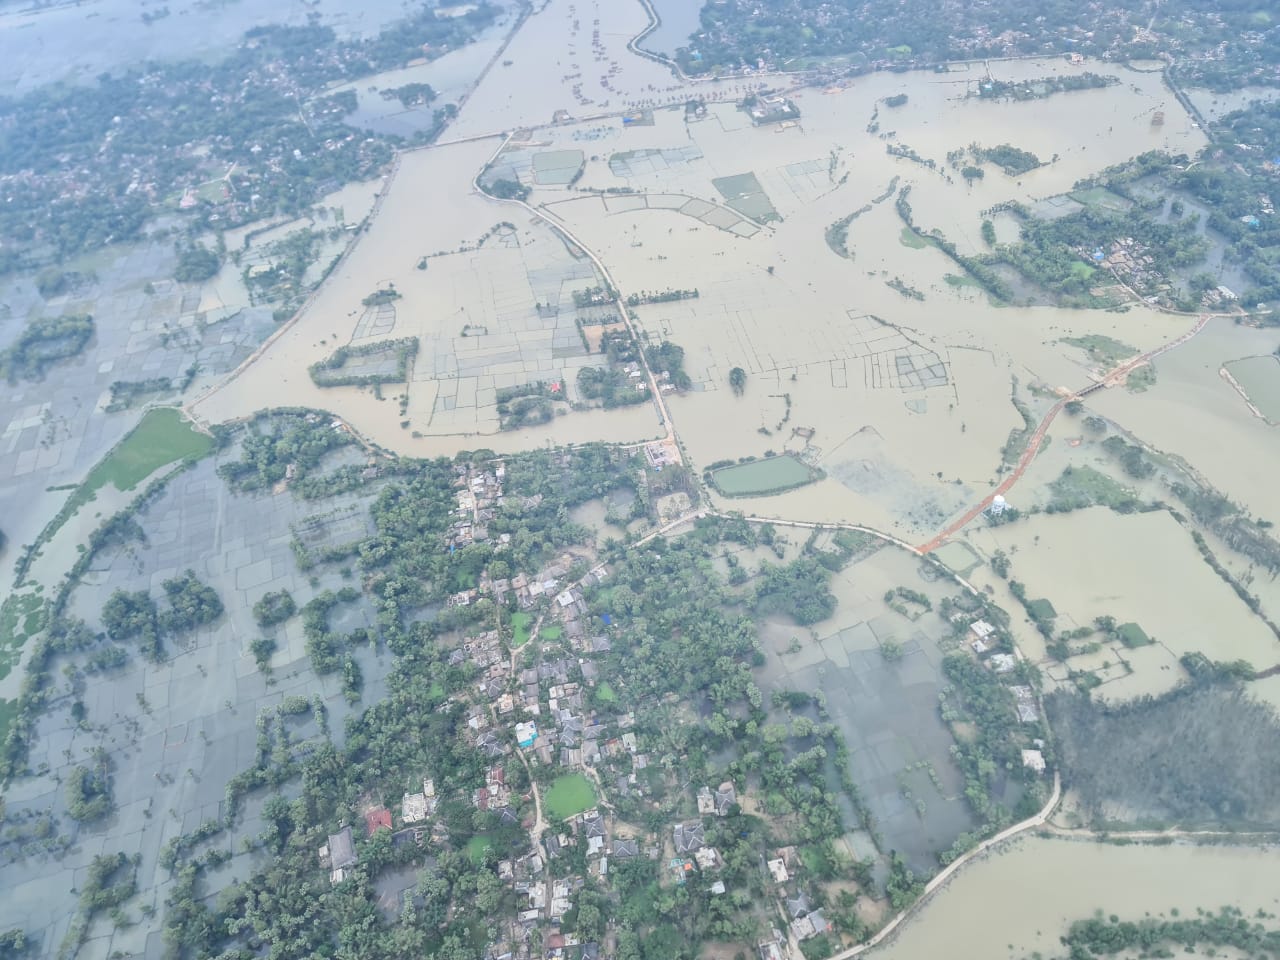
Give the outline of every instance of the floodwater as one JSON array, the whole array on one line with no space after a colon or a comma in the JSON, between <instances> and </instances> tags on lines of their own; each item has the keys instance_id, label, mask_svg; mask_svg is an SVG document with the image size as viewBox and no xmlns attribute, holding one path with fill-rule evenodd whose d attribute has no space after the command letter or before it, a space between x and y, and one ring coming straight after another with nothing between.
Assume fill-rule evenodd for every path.
<instances>
[{"instance_id":1,"label":"floodwater","mask_svg":"<svg viewBox=\"0 0 1280 960\"><path fill-rule=\"evenodd\" d=\"M1280 420L1280 359L1274 355L1243 358L1226 364L1226 368L1242 387L1249 401L1254 404L1265 418L1273 423Z\"/></svg>"},{"instance_id":2,"label":"floodwater","mask_svg":"<svg viewBox=\"0 0 1280 960\"><path fill-rule=\"evenodd\" d=\"M1263 670L1277 661L1275 637L1202 559L1189 533L1164 511L1121 515L1099 506L1064 514L1036 515L1005 526L972 528L966 540L986 556L1002 548L1011 560L1010 578L1025 584L1028 598L1048 598L1057 612L1055 628L1058 633L1091 624L1096 616L1114 616L1119 623L1136 622L1154 642L1151 646L1131 651L1118 644L1090 656L1072 657L1070 667L1075 670L1099 669L1104 683L1099 692L1110 699L1123 699L1170 688L1186 676L1178 661L1183 654L1199 651L1218 661L1246 660ZM994 575L984 571L973 578L977 584L996 580ZM1024 616L1018 604L1004 604L1017 620ZM1066 670L1054 665L1049 675L1065 679Z\"/></svg>"},{"instance_id":3,"label":"floodwater","mask_svg":"<svg viewBox=\"0 0 1280 960\"><path fill-rule=\"evenodd\" d=\"M434 121L434 111L446 104L463 104L476 82L494 59L513 26L514 12L510 9L470 43L429 62L381 73L332 88L329 94L352 90L357 94L358 109L346 117L345 122L359 129L409 138L419 130L428 129ZM398 99L382 97L381 92L413 83L429 83L438 96L432 104L406 110Z\"/></svg>"},{"instance_id":4,"label":"floodwater","mask_svg":"<svg viewBox=\"0 0 1280 960\"><path fill-rule=\"evenodd\" d=\"M1125 921L1169 914L1174 909L1191 916L1198 907L1215 913L1222 906L1239 907L1247 916L1259 909L1276 914L1280 898L1280 859L1271 848L1178 845L1158 846L1118 846L1069 840L1026 837L965 868L887 944L867 954L877 960L912 960L959 955L987 960L1020 960L1038 950L1047 958L1063 955L1058 939L1073 920L1090 918L1096 911L1118 915Z\"/></svg>"},{"instance_id":5,"label":"floodwater","mask_svg":"<svg viewBox=\"0 0 1280 960\"><path fill-rule=\"evenodd\" d=\"M679 47L689 47L691 35L701 27L700 13L703 5L701 0L652 0L659 22L655 29L646 35L638 45L644 50L672 58Z\"/></svg>"},{"instance_id":6,"label":"floodwater","mask_svg":"<svg viewBox=\"0 0 1280 960\"><path fill-rule=\"evenodd\" d=\"M436 455L483 447L503 451L541 445L612 439L645 440L660 436L661 424L653 405L645 404L614 411L569 411L565 403L551 422L519 431L499 432L496 390L537 381L574 383L578 368L603 364L603 357L586 354L573 320L571 293L600 283L593 266L541 222L471 190L469 182L495 148L491 142L479 141L406 153L379 215L297 318L278 332L257 360L195 401L194 413L209 423L244 417L265 406L302 404L338 412L367 438L386 447L415 455ZM349 341L371 337L420 338L403 411L399 402L404 386L321 388L312 383L306 368ZM391 284L399 293L390 322L372 320L361 300ZM559 305L556 315L539 314L537 303ZM515 230L499 226L515 217Z\"/></svg>"},{"instance_id":7,"label":"floodwater","mask_svg":"<svg viewBox=\"0 0 1280 960\"><path fill-rule=\"evenodd\" d=\"M990 305L984 293L944 282L959 269L938 250L883 242L903 227L885 188L910 185L914 217L925 229L938 227L963 250L980 250L981 211L1002 200L1060 195L1082 177L1150 148L1193 152L1204 140L1188 117L1176 112L1159 128L1143 117L1167 101L1159 76L1121 71L1119 85L1024 104L966 100L982 72L960 64L950 74L871 74L836 92L800 91L800 126L756 128L732 105L711 103L706 120L686 123L682 108L654 110L651 125L624 124L616 117L547 127L549 105L587 80L528 73L533 44L559 41L574 64L638 98L656 65L625 53L617 74L606 67L618 38L643 25L640 5L574 7L555 0L528 19L503 55L513 66L488 72L450 132L460 138L522 123L541 126L520 136L537 150L589 150L580 184L571 189L538 183L530 200L601 257L622 291L698 288L699 298L636 308L641 330L682 345L694 389L667 399L680 438L694 466L773 451L798 453L827 475L802 491L734 503L730 506L770 516L868 522L921 541L991 488L1008 433L1022 422L1009 400L1014 380L1074 388L1089 381L1079 353L1060 338L1098 332L1146 350L1181 334L1192 320L1136 307L1123 314ZM282 389L343 413L362 433L395 450L421 454L490 445L507 450L562 439L642 440L661 429L653 407L558 416L546 426L499 434L485 385L449 387L453 364L488 342L458 342L455 330L501 324L510 312L544 302L534 272L575 269L550 249L562 243L519 208L474 195L469 182L502 145L495 137L405 155L378 218L295 326L238 379L196 406L207 420L243 415ZM385 279L405 296L396 306L434 346L430 370L419 356L406 411L365 391L313 391L302 369L356 332L362 298ZM884 152L889 135L946 171L945 154L973 142L1009 142L1037 153L1049 164L1016 180L994 169L976 185ZM733 231L712 180L752 173L783 220L747 238ZM549 364L508 341L493 354L496 368L524 381L555 375L572 348L565 338ZM504 218L515 220L518 248L433 258L425 272L412 269L420 255L466 248ZM834 218L871 205L849 228L847 260L828 249L823 233ZM997 63L1001 77L1028 78L1072 70L1060 60ZM609 166L611 153L662 150L662 164ZM910 102L880 115L880 136L865 129L878 101L902 91ZM749 373L743 397L727 390L728 371L738 365ZM583 189L637 189L650 198L583 196ZM1170 424L1181 397L1147 406ZM751 87L739 80L708 90L739 96ZM587 52L598 14L602 49ZM917 300L890 287L891 279L920 292ZM687 89L652 98L685 101ZM1243 420L1238 398L1229 416Z\"/></svg>"}]
</instances>

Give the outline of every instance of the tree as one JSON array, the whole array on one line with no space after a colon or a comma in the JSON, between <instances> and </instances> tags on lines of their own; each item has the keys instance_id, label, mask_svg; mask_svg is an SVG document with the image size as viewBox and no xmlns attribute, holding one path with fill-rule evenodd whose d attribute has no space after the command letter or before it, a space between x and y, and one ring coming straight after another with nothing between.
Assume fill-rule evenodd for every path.
<instances>
[{"instance_id":1,"label":"tree","mask_svg":"<svg viewBox=\"0 0 1280 960\"><path fill-rule=\"evenodd\" d=\"M736 366L730 370L729 379L729 383L735 395L742 396L744 392L747 378L746 372L740 367Z\"/></svg>"},{"instance_id":2,"label":"tree","mask_svg":"<svg viewBox=\"0 0 1280 960\"><path fill-rule=\"evenodd\" d=\"M994 223L988 219L983 219L981 226L981 237L988 246L995 246L997 239Z\"/></svg>"},{"instance_id":3,"label":"tree","mask_svg":"<svg viewBox=\"0 0 1280 960\"><path fill-rule=\"evenodd\" d=\"M215 276L221 267L221 259L219 255L198 243L191 243L180 248L178 252L178 260L173 277L180 282L193 283L203 282Z\"/></svg>"},{"instance_id":4,"label":"tree","mask_svg":"<svg viewBox=\"0 0 1280 960\"><path fill-rule=\"evenodd\" d=\"M260 627L267 628L283 622L293 616L297 609L295 601L287 590L281 590L264 594L254 606L253 613L256 621Z\"/></svg>"}]
</instances>

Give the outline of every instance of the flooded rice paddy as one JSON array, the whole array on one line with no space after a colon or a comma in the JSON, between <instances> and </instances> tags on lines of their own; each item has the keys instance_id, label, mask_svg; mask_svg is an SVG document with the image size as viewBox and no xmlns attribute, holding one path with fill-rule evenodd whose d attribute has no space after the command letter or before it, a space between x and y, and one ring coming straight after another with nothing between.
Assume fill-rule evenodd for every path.
<instances>
[{"instance_id":1,"label":"flooded rice paddy","mask_svg":"<svg viewBox=\"0 0 1280 960\"><path fill-rule=\"evenodd\" d=\"M964 777L949 755L954 739L938 712L939 692L946 682L941 673L941 659L949 646L950 628L937 613L924 613L914 620L888 607L884 593L899 586L925 593L936 608L944 596L955 596L959 589L951 581L922 578L920 560L908 552L887 547L835 574L831 587L839 602L833 618L803 629L782 618L766 621L761 628L765 660L760 683L766 698L775 691L796 690L824 696L831 719L849 746L849 773L870 808L887 849L897 850L918 873L934 872L937 852L949 848L958 836L975 825L965 795ZM889 659L882 652L882 645L901 645L901 659ZM1017 801L1017 791L1011 786L1003 802L1011 806ZM851 823L857 820L851 808L845 812Z\"/></svg>"}]
</instances>

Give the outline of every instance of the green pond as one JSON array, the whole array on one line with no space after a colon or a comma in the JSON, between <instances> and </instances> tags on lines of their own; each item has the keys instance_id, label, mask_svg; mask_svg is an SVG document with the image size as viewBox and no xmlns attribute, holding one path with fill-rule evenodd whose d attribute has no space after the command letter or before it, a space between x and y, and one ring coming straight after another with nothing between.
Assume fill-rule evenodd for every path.
<instances>
[{"instance_id":1,"label":"green pond","mask_svg":"<svg viewBox=\"0 0 1280 960\"><path fill-rule=\"evenodd\" d=\"M808 466L794 456L784 455L716 469L712 474L715 485L726 495L748 495L778 492L807 484L814 479L813 472Z\"/></svg>"}]
</instances>

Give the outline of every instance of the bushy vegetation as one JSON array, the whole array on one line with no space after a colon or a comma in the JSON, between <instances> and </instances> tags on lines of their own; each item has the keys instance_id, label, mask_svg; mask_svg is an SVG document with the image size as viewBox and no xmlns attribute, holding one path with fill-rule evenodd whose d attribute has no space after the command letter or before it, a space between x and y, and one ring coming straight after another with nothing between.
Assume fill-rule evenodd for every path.
<instances>
[{"instance_id":1,"label":"bushy vegetation","mask_svg":"<svg viewBox=\"0 0 1280 960\"><path fill-rule=\"evenodd\" d=\"M293 616L297 609L296 603L290 593L286 590L265 593L254 605L253 612L255 620L260 627L267 628L278 625Z\"/></svg>"},{"instance_id":2,"label":"bushy vegetation","mask_svg":"<svg viewBox=\"0 0 1280 960\"><path fill-rule=\"evenodd\" d=\"M76 356L83 351L94 332L93 317L86 315L67 315L57 318L43 318L35 320L27 326L12 345L0 352L0 376L12 383L22 380L41 380L50 366L62 360Z\"/></svg>"},{"instance_id":3,"label":"bushy vegetation","mask_svg":"<svg viewBox=\"0 0 1280 960\"><path fill-rule=\"evenodd\" d=\"M683 366L684 349L669 341L664 340L659 344L645 348L645 357L648 365L655 374L668 374L671 381L678 389L685 390L691 386L691 381Z\"/></svg>"},{"instance_id":4,"label":"bushy vegetation","mask_svg":"<svg viewBox=\"0 0 1280 960\"><path fill-rule=\"evenodd\" d=\"M65 791L68 813L74 819L81 822L91 822L102 818L113 810L112 790L105 751L100 753L93 768L78 766L73 768L66 781Z\"/></svg>"},{"instance_id":5,"label":"bushy vegetation","mask_svg":"<svg viewBox=\"0 0 1280 960\"><path fill-rule=\"evenodd\" d=\"M159 661L163 656L163 637L178 636L215 620L223 613L223 604L213 589L199 581L191 569L183 574L163 582L162 586L168 602L168 609L161 612L156 603L145 591L130 592L118 589L110 596L102 611L102 621L109 637L116 642L136 641L141 652L150 660Z\"/></svg>"},{"instance_id":6,"label":"bushy vegetation","mask_svg":"<svg viewBox=\"0 0 1280 960\"><path fill-rule=\"evenodd\" d=\"M260 412L243 429L241 444L241 460L222 464L217 472L235 491L244 492L270 488L284 479L289 465L296 467L296 479L300 480L317 467L326 453L354 442L353 436L347 431L333 425L327 416L311 411L280 409Z\"/></svg>"},{"instance_id":7,"label":"bushy vegetation","mask_svg":"<svg viewBox=\"0 0 1280 960\"><path fill-rule=\"evenodd\" d=\"M1224 907L1215 914L1198 910L1195 917L1181 918L1177 909L1172 910L1170 918L1149 916L1137 921L1121 920L1119 916L1104 917L1101 910L1091 919L1074 921L1061 941L1071 960L1082 960L1139 953L1145 956L1173 956L1176 947L1188 954L1203 952L1210 955L1237 953L1242 956L1263 957L1280 953L1280 930L1246 918L1238 908ZM1273 922L1274 916L1259 913L1259 917Z\"/></svg>"},{"instance_id":8,"label":"bushy vegetation","mask_svg":"<svg viewBox=\"0 0 1280 960\"><path fill-rule=\"evenodd\" d=\"M407 379L410 363L419 350L419 340L415 337L342 347L326 358L311 365L308 370L313 382L322 387L351 386L367 386L388 383L402 382ZM384 355L395 358L394 368L361 374L343 373L345 366L354 358L379 358Z\"/></svg>"},{"instance_id":9,"label":"bushy vegetation","mask_svg":"<svg viewBox=\"0 0 1280 960\"><path fill-rule=\"evenodd\" d=\"M1159 698L1145 697L1129 703L1105 706L1080 693L1055 692L1045 701L1061 752L1065 785L1078 791L1090 814L1100 819L1118 815L1190 826L1276 828L1280 821L1280 724L1271 706L1252 699L1244 689L1213 671L1202 671L1197 680Z\"/></svg>"},{"instance_id":10,"label":"bushy vegetation","mask_svg":"<svg viewBox=\"0 0 1280 960\"><path fill-rule=\"evenodd\" d=\"M179 247L178 260L175 268L174 279L187 283L199 283L210 279L216 275L221 267L221 258L218 253L198 243L190 243Z\"/></svg>"},{"instance_id":11,"label":"bushy vegetation","mask_svg":"<svg viewBox=\"0 0 1280 960\"><path fill-rule=\"evenodd\" d=\"M828 586L830 572L812 557L802 557L784 566L765 565L762 569L755 595L756 610L763 614L780 613L791 617L802 625L814 624L831 616L837 603Z\"/></svg>"},{"instance_id":12,"label":"bushy vegetation","mask_svg":"<svg viewBox=\"0 0 1280 960\"><path fill-rule=\"evenodd\" d=\"M1035 154L1006 143L989 148L974 144L970 146L969 153L977 163L988 162L1000 167L1008 176L1019 176L1043 165L1041 161Z\"/></svg>"}]
</instances>

